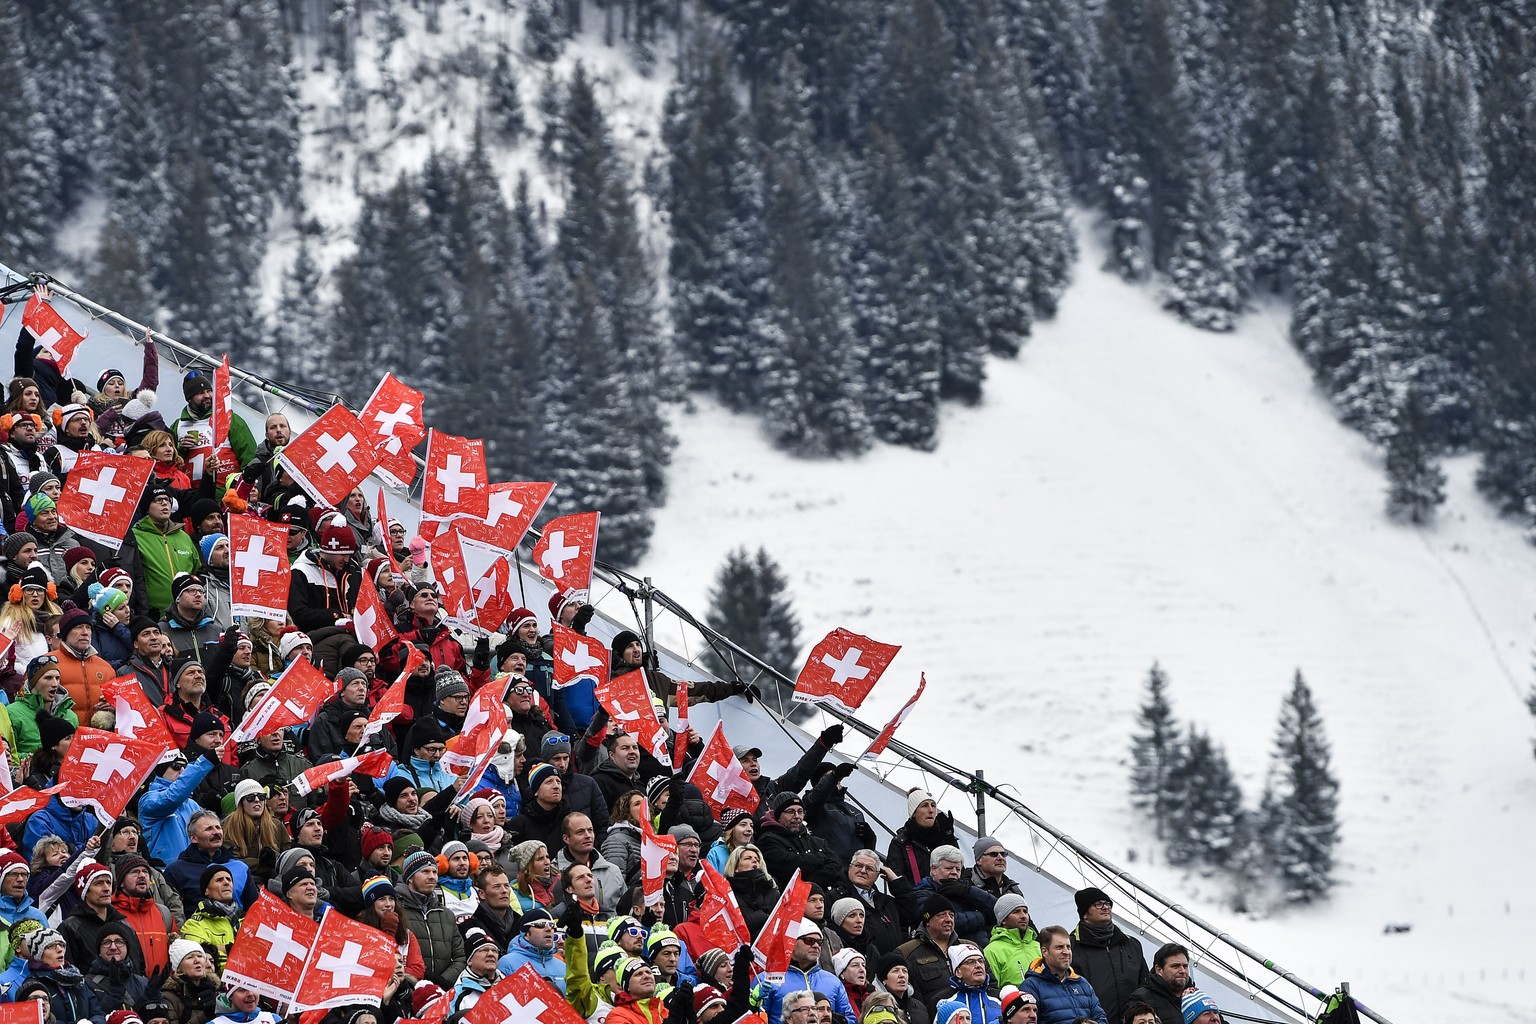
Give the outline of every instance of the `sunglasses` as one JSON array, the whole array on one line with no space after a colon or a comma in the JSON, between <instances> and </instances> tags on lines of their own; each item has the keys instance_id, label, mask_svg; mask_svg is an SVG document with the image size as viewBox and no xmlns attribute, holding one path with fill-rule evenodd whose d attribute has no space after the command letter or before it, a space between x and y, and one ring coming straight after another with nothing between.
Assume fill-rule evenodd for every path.
<instances>
[{"instance_id":1,"label":"sunglasses","mask_svg":"<svg viewBox=\"0 0 1536 1024\"><path fill-rule=\"evenodd\" d=\"M509 692L524 695L528 695L534 693L534 687L520 684L513 687ZM568 737L565 742L569 742Z\"/></svg>"},{"instance_id":2,"label":"sunglasses","mask_svg":"<svg viewBox=\"0 0 1536 1024\"><path fill-rule=\"evenodd\" d=\"M638 926L626 926L619 930L618 934L633 936L639 936L645 934L645 929Z\"/></svg>"}]
</instances>

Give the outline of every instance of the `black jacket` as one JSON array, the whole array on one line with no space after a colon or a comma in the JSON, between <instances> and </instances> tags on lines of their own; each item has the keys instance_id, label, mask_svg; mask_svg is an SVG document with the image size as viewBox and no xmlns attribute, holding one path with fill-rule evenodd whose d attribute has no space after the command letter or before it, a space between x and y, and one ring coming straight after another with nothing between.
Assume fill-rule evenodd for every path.
<instances>
[{"instance_id":1,"label":"black jacket","mask_svg":"<svg viewBox=\"0 0 1536 1024\"><path fill-rule=\"evenodd\" d=\"M797 868L802 877L825 888L834 885L843 874L843 866L821 839L811 834L807 826L793 833L778 821L770 810L762 816L763 826L756 843L762 851L767 862L767 869L781 887L787 884Z\"/></svg>"},{"instance_id":2,"label":"black jacket","mask_svg":"<svg viewBox=\"0 0 1536 1024\"><path fill-rule=\"evenodd\" d=\"M851 861L854 852L873 846L877 837L862 812L848 802L846 792L840 785L836 774L828 771L804 799L807 824L823 839L836 857L845 864Z\"/></svg>"},{"instance_id":3,"label":"black jacket","mask_svg":"<svg viewBox=\"0 0 1536 1024\"><path fill-rule=\"evenodd\" d=\"M1112 1021L1120 1020L1132 993L1146 982L1150 975L1139 940L1126 935L1118 926L1112 925L1111 937L1107 943L1094 938L1079 924L1072 932L1073 954L1072 968L1091 984L1108 1019Z\"/></svg>"},{"instance_id":4,"label":"black jacket","mask_svg":"<svg viewBox=\"0 0 1536 1024\"><path fill-rule=\"evenodd\" d=\"M742 912L746 924L755 939L770 916L780 897L780 891L766 872L760 870L739 872L728 879Z\"/></svg>"},{"instance_id":5,"label":"black jacket","mask_svg":"<svg viewBox=\"0 0 1536 1024\"><path fill-rule=\"evenodd\" d=\"M1143 984L1132 992L1129 1001L1140 1000L1151 1006L1156 1013L1160 1024L1183 1024L1181 1003L1183 993L1173 991L1161 977L1154 972L1149 972Z\"/></svg>"},{"instance_id":6,"label":"black jacket","mask_svg":"<svg viewBox=\"0 0 1536 1024\"><path fill-rule=\"evenodd\" d=\"M951 968L947 951L941 948L925 933L899 946L896 952L907 961L910 986L931 1014L938 1001L947 997L953 990L950 980Z\"/></svg>"},{"instance_id":7,"label":"black jacket","mask_svg":"<svg viewBox=\"0 0 1536 1024\"><path fill-rule=\"evenodd\" d=\"M898 873L896 878L888 883L890 892L886 893L876 890L872 892L873 903L866 900L846 877L828 888L827 900L829 905L839 899L847 897L859 899L866 909L865 935L883 952L893 951L907 939L911 928L917 924L918 912L913 885Z\"/></svg>"},{"instance_id":8,"label":"black jacket","mask_svg":"<svg viewBox=\"0 0 1536 1024\"><path fill-rule=\"evenodd\" d=\"M521 813L508 821L505 827L509 842L520 843L529 840L538 840L550 851L559 851L563 844L562 821L572 809L563 797L552 810L545 811L534 798L525 800Z\"/></svg>"},{"instance_id":9,"label":"black jacket","mask_svg":"<svg viewBox=\"0 0 1536 1024\"><path fill-rule=\"evenodd\" d=\"M929 875L932 850L943 845L959 845L954 829L953 815L947 812L940 812L932 827L922 828L910 817L894 835L888 847L887 865L916 885Z\"/></svg>"}]
</instances>

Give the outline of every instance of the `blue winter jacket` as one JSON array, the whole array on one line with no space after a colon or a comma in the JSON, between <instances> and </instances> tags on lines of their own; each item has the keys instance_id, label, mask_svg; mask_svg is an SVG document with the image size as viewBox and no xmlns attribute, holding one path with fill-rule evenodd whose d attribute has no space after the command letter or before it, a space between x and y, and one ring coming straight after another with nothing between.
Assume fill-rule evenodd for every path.
<instances>
[{"instance_id":1,"label":"blue winter jacket","mask_svg":"<svg viewBox=\"0 0 1536 1024\"><path fill-rule=\"evenodd\" d=\"M7 970L0 974L0 1002L16 1002L16 990L30 978L31 972L27 958L20 956L15 956Z\"/></svg>"},{"instance_id":2,"label":"blue winter jacket","mask_svg":"<svg viewBox=\"0 0 1536 1024\"><path fill-rule=\"evenodd\" d=\"M184 906L195 907L202 896L200 880L203 872L210 864L220 864L231 871L235 901L243 908L251 908L259 894L259 887L250 875L248 866L228 848L223 848L213 857L189 844L176 858L165 866L163 873L167 881L182 897Z\"/></svg>"},{"instance_id":3,"label":"blue winter jacket","mask_svg":"<svg viewBox=\"0 0 1536 1024\"><path fill-rule=\"evenodd\" d=\"M72 850L82 850L89 839L102 824L92 809L71 810L55 795L44 808L32 814L27 820L20 851L30 862L36 842L46 835L55 835L65 840Z\"/></svg>"},{"instance_id":4,"label":"blue winter jacket","mask_svg":"<svg viewBox=\"0 0 1536 1024\"><path fill-rule=\"evenodd\" d=\"M8 927L20 920L32 919L46 927L50 926L47 917L41 912L32 896L25 893L19 900L6 896L0 896L0 922Z\"/></svg>"},{"instance_id":5,"label":"blue winter jacket","mask_svg":"<svg viewBox=\"0 0 1536 1024\"><path fill-rule=\"evenodd\" d=\"M996 898L980 887L967 883L962 876L960 883L965 889L965 896L957 897L946 893L954 907L954 930L956 935L984 949L989 939L991 929L996 922L992 911ZM920 908L929 895L940 888L929 875L914 887L916 903Z\"/></svg>"},{"instance_id":6,"label":"blue winter jacket","mask_svg":"<svg viewBox=\"0 0 1536 1024\"><path fill-rule=\"evenodd\" d=\"M408 758L409 772L398 763L393 763L383 782L398 777L404 777L418 790L441 792L452 786L457 779L441 762L430 762L414 756Z\"/></svg>"},{"instance_id":7,"label":"blue winter jacket","mask_svg":"<svg viewBox=\"0 0 1536 1024\"><path fill-rule=\"evenodd\" d=\"M192 793L213 769L213 762L201 756L187 766L173 783L162 777L153 778L140 800L139 813L151 857L161 865L170 865L188 845L187 826L200 805L192 798Z\"/></svg>"},{"instance_id":8,"label":"blue winter jacket","mask_svg":"<svg viewBox=\"0 0 1536 1024\"><path fill-rule=\"evenodd\" d=\"M1040 959L1032 964L1020 988L1034 995L1039 1007L1038 1024L1070 1024L1084 1017L1090 1017L1102 1024L1108 1024L1105 1014L1094 991L1088 981L1074 971L1070 971L1065 979L1058 978Z\"/></svg>"},{"instance_id":9,"label":"blue winter jacket","mask_svg":"<svg viewBox=\"0 0 1536 1024\"><path fill-rule=\"evenodd\" d=\"M972 1024L995 1024L1000 1018L1000 1001L988 994L984 983L981 988L974 988L962 985L957 977L951 976L950 981L955 991L946 998L963 1003L970 1012Z\"/></svg>"},{"instance_id":10,"label":"blue winter jacket","mask_svg":"<svg viewBox=\"0 0 1536 1024\"><path fill-rule=\"evenodd\" d=\"M842 1016L845 1021L857 1021L857 1015L852 1007L843 984L837 977L815 965L807 972L791 964L787 970L784 982L770 991L765 1007L770 1024L782 1024L782 1009L784 997L787 993L804 989L821 993L827 996L834 1014Z\"/></svg>"},{"instance_id":11,"label":"blue winter jacket","mask_svg":"<svg viewBox=\"0 0 1536 1024\"><path fill-rule=\"evenodd\" d=\"M92 640L98 654L117 669L128 662L133 656L132 641L128 624L124 622L108 629L93 617L92 624Z\"/></svg>"},{"instance_id":12,"label":"blue winter jacket","mask_svg":"<svg viewBox=\"0 0 1536 1024\"><path fill-rule=\"evenodd\" d=\"M498 970L504 975L510 975L524 965L531 966L541 977L552 985L564 996L566 992L565 963L556 953L554 948L543 950L533 946L524 935L519 935L510 945L507 952L498 962Z\"/></svg>"}]
</instances>

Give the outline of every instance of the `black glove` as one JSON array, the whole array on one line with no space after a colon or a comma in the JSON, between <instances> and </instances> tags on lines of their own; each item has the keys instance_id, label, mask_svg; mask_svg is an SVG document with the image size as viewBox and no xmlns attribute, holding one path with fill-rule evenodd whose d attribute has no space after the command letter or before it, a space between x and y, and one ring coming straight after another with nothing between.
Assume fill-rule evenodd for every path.
<instances>
[{"instance_id":1,"label":"black glove","mask_svg":"<svg viewBox=\"0 0 1536 1024\"><path fill-rule=\"evenodd\" d=\"M595 614L595 608L589 604L583 604L578 610L572 621L572 628L578 633L584 634L587 626Z\"/></svg>"},{"instance_id":2,"label":"black glove","mask_svg":"<svg viewBox=\"0 0 1536 1024\"><path fill-rule=\"evenodd\" d=\"M232 648L236 646L241 631L239 625L231 625L223 634L220 641L220 646L226 648Z\"/></svg>"},{"instance_id":3,"label":"black glove","mask_svg":"<svg viewBox=\"0 0 1536 1024\"><path fill-rule=\"evenodd\" d=\"M876 834L870 825L864 821L859 821L855 827L855 835L859 842L867 847L872 847L876 841Z\"/></svg>"},{"instance_id":4,"label":"black glove","mask_svg":"<svg viewBox=\"0 0 1536 1024\"><path fill-rule=\"evenodd\" d=\"M938 892L952 902L961 901L968 901L970 888L968 884L958 878L940 883L936 888Z\"/></svg>"},{"instance_id":5,"label":"black glove","mask_svg":"<svg viewBox=\"0 0 1536 1024\"><path fill-rule=\"evenodd\" d=\"M565 931L567 936L580 934L584 924L584 917L582 909L574 896L568 899L558 923Z\"/></svg>"},{"instance_id":6,"label":"black glove","mask_svg":"<svg viewBox=\"0 0 1536 1024\"><path fill-rule=\"evenodd\" d=\"M695 1017L694 1012L693 987L691 983L681 980L665 1001L667 1012L666 1019L669 1024L693 1024Z\"/></svg>"},{"instance_id":7,"label":"black glove","mask_svg":"<svg viewBox=\"0 0 1536 1024\"><path fill-rule=\"evenodd\" d=\"M473 653L472 668L482 670L488 668L490 663L490 644L488 636L481 636L476 643Z\"/></svg>"},{"instance_id":8,"label":"black glove","mask_svg":"<svg viewBox=\"0 0 1536 1024\"><path fill-rule=\"evenodd\" d=\"M837 765L834 769L833 772L839 782L847 779L855 770L855 764L850 762Z\"/></svg>"},{"instance_id":9,"label":"black glove","mask_svg":"<svg viewBox=\"0 0 1536 1024\"><path fill-rule=\"evenodd\" d=\"M763 696L761 690L756 683L746 683L743 695L749 703L759 702Z\"/></svg>"},{"instance_id":10,"label":"black glove","mask_svg":"<svg viewBox=\"0 0 1536 1024\"><path fill-rule=\"evenodd\" d=\"M844 737L844 729L841 723L837 723L823 730L818 738L818 742L824 746L829 748L843 741Z\"/></svg>"},{"instance_id":11,"label":"black glove","mask_svg":"<svg viewBox=\"0 0 1536 1024\"><path fill-rule=\"evenodd\" d=\"M163 965L148 973L147 978L148 986L151 991L155 993L159 993L165 982L170 976L169 968Z\"/></svg>"}]
</instances>

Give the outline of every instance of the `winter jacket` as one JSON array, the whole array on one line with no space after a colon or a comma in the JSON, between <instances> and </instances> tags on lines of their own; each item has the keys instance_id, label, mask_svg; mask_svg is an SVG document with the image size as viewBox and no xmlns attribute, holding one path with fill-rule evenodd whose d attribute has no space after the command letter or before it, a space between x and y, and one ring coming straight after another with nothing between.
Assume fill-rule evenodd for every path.
<instances>
[{"instance_id":1,"label":"winter jacket","mask_svg":"<svg viewBox=\"0 0 1536 1024\"><path fill-rule=\"evenodd\" d=\"M529 966L564 996L566 992L566 965L556 948L539 949L531 944L525 935L519 935L498 962L498 970L504 975L510 975L523 966Z\"/></svg>"},{"instance_id":2,"label":"winter jacket","mask_svg":"<svg viewBox=\"0 0 1536 1024\"><path fill-rule=\"evenodd\" d=\"M126 664L133 656L130 630L127 621L121 621L115 626L108 628L93 614L92 621L92 643L99 655L116 669ZM127 613L129 607L125 606L120 611Z\"/></svg>"},{"instance_id":3,"label":"winter jacket","mask_svg":"<svg viewBox=\"0 0 1536 1024\"><path fill-rule=\"evenodd\" d=\"M642 836L639 827L629 822L613 822L601 845L601 855L617 867L623 874L628 885L632 886L640 881Z\"/></svg>"},{"instance_id":4,"label":"winter jacket","mask_svg":"<svg viewBox=\"0 0 1536 1024\"><path fill-rule=\"evenodd\" d=\"M147 897L136 897L120 892L113 897L112 906L123 915L133 929L139 941L146 969L151 972L161 968L168 968L169 941L176 929L169 910L157 903L152 895Z\"/></svg>"},{"instance_id":5,"label":"winter jacket","mask_svg":"<svg viewBox=\"0 0 1536 1024\"><path fill-rule=\"evenodd\" d=\"M232 595L228 569L217 569L205 565L198 574L203 583L205 592L204 615L213 622L217 631L221 633L233 623Z\"/></svg>"},{"instance_id":6,"label":"winter jacket","mask_svg":"<svg viewBox=\"0 0 1536 1024\"><path fill-rule=\"evenodd\" d=\"M1094 989L1105 1015L1113 1020L1120 1020L1132 992L1145 983L1150 973L1139 940L1127 935L1116 925L1111 924L1109 939L1093 936L1081 923L1072 932L1073 970L1087 979Z\"/></svg>"},{"instance_id":7,"label":"winter jacket","mask_svg":"<svg viewBox=\"0 0 1536 1024\"><path fill-rule=\"evenodd\" d=\"M1151 1006L1156 1013L1160 1024L1183 1024L1182 1003L1183 992L1172 990L1160 975L1153 971L1148 974L1144 983L1133 992L1127 1002L1142 1001Z\"/></svg>"},{"instance_id":8,"label":"winter jacket","mask_svg":"<svg viewBox=\"0 0 1536 1024\"><path fill-rule=\"evenodd\" d=\"M518 843L532 839L540 841L547 850L559 850L563 843L562 821L571 811L569 804L562 798L553 809L545 810L535 798L528 800L517 817L508 821L505 827L509 843Z\"/></svg>"},{"instance_id":9,"label":"winter jacket","mask_svg":"<svg viewBox=\"0 0 1536 1024\"><path fill-rule=\"evenodd\" d=\"M735 895L749 931L755 937L766 923L780 897L780 890L771 877L763 870L758 869L743 872L739 871L728 879L732 891Z\"/></svg>"},{"instance_id":10,"label":"winter jacket","mask_svg":"<svg viewBox=\"0 0 1536 1024\"><path fill-rule=\"evenodd\" d=\"M893 951L907 939L911 928L917 923L918 911L917 902L912 884L899 874L894 879L888 881L889 893L874 889L867 895L859 890L845 877L828 888L826 900L829 908L837 900L845 897L858 899L866 911L864 934L874 946L883 952Z\"/></svg>"},{"instance_id":11,"label":"winter jacket","mask_svg":"<svg viewBox=\"0 0 1536 1024\"><path fill-rule=\"evenodd\" d=\"M814 835L803 825L798 831L791 831L779 823L772 811L766 811L762 818L762 826L755 843L762 851L767 862L767 869L782 888L798 868L802 877L825 888L835 884L844 875L845 867L820 838Z\"/></svg>"},{"instance_id":12,"label":"winter jacket","mask_svg":"<svg viewBox=\"0 0 1536 1024\"><path fill-rule=\"evenodd\" d=\"M203 872L211 864L221 864L231 871L235 901L243 908L250 908L258 896L259 888L245 863L228 848L222 848L212 856L189 843L175 859L167 864L164 872L167 880L180 893L185 906L196 906L202 898L200 879Z\"/></svg>"},{"instance_id":13,"label":"winter jacket","mask_svg":"<svg viewBox=\"0 0 1536 1024\"><path fill-rule=\"evenodd\" d=\"M932 1014L928 1007L911 986L900 996L891 993L897 1007L905 1018L908 1024L929 1024L932 1019Z\"/></svg>"},{"instance_id":14,"label":"winter jacket","mask_svg":"<svg viewBox=\"0 0 1536 1024\"><path fill-rule=\"evenodd\" d=\"M200 944L212 959L217 970L222 972L236 936L235 921L204 899L197 904L197 910L185 921L180 937Z\"/></svg>"},{"instance_id":15,"label":"winter jacket","mask_svg":"<svg viewBox=\"0 0 1536 1024\"><path fill-rule=\"evenodd\" d=\"M58 928L66 941L68 963L92 964L97 960L100 932L110 924L118 922L127 924L124 914L109 905L103 918L83 903L59 923ZM142 974L144 970L143 950L130 926L128 938L128 958L134 969Z\"/></svg>"},{"instance_id":16,"label":"winter jacket","mask_svg":"<svg viewBox=\"0 0 1536 1024\"><path fill-rule=\"evenodd\" d=\"M295 753L289 752L285 747L282 751L272 752L258 748L242 766L240 772L241 776L261 783L266 786L276 785L286 787L299 775L314 765L309 760ZM327 826L327 832L334 830Z\"/></svg>"},{"instance_id":17,"label":"winter jacket","mask_svg":"<svg viewBox=\"0 0 1536 1024\"><path fill-rule=\"evenodd\" d=\"M403 777L409 780L419 794L444 792L458 780L441 761L431 762L411 755L404 763L393 763L379 786L395 777Z\"/></svg>"},{"instance_id":18,"label":"winter jacket","mask_svg":"<svg viewBox=\"0 0 1536 1024\"><path fill-rule=\"evenodd\" d=\"M207 712L219 720L226 736L231 732L231 724L228 717L205 695L200 706L194 706L186 703L179 699L173 699L161 708L161 717L178 748L185 749L191 741L191 730L195 720L200 713Z\"/></svg>"},{"instance_id":19,"label":"winter jacket","mask_svg":"<svg viewBox=\"0 0 1536 1024\"><path fill-rule=\"evenodd\" d=\"M792 964L788 968L783 982L770 991L764 1007L771 1024L781 1024L784 996L792 991L808 990L825 994L830 1002L834 1015L841 1015L845 1021L853 1021L857 1019L842 982L828 971L823 970L819 965L814 965L805 971Z\"/></svg>"},{"instance_id":20,"label":"winter jacket","mask_svg":"<svg viewBox=\"0 0 1536 1024\"><path fill-rule=\"evenodd\" d=\"M910 817L894 835L888 847L886 863L899 874L904 874L915 887L929 875L932 850L943 845L959 846L959 842L954 831L953 814L940 811L933 826L926 828L921 827Z\"/></svg>"},{"instance_id":21,"label":"winter jacket","mask_svg":"<svg viewBox=\"0 0 1536 1024\"><path fill-rule=\"evenodd\" d=\"M422 643L429 647L429 659L434 666L448 666L467 676L468 667L463 647L442 620L423 625L412 615L407 614L403 623L397 619L396 627L401 639L407 643ZM538 748L536 743L529 746L530 754Z\"/></svg>"},{"instance_id":22,"label":"winter jacket","mask_svg":"<svg viewBox=\"0 0 1536 1024\"><path fill-rule=\"evenodd\" d=\"M496 942L499 949L508 949L515 938L521 934L518 921L519 915L515 906L510 906L504 918L481 902L470 917L462 921L458 925L461 935L466 934L470 928L476 927L484 929Z\"/></svg>"},{"instance_id":23,"label":"winter jacket","mask_svg":"<svg viewBox=\"0 0 1536 1024\"><path fill-rule=\"evenodd\" d=\"M601 843L609 826L609 811L612 803L605 803L602 790L595 780L589 776L576 771L573 764L570 770L562 774L563 788L563 798L573 811L579 811L587 815L591 821L595 832L596 842Z\"/></svg>"},{"instance_id":24,"label":"winter jacket","mask_svg":"<svg viewBox=\"0 0 1536 1024\"><path fill-rule=\"evenodd\" d=\"M48 991L51 1012L55 1021L65 1024L89 1020L96 1024L104 1024L106 1011L102 1009L90 987L86 984L84 974L70 963L55 970L34 962L30 964L31 972L30 980L39 981Z\"/></svg>"},{"instance_id":25,"label":"winter jacket","mask_svg":"<svg viewBox=\"0 0 1536 1024\"><path fill-rule=\"evenodd\" d=\"M30 978L31 974L28 958L16 955L11 961L9 966L0 976L0 1002L15 1002L17 989Z\"/></svg>"},{"instance_id":26,"label":"winter jacket","mask_svg":"<svg viewBox=\"0 0 1536 1024\"><path fill-rule=\"evenodd\" d=\"M65 554L74 547L85 546L84 541L66 526L61 525L50 535L37 528L35 523L29 526L28 531L36 540L38 549L37 558L48 570L50 578L57 583L66 579L68 574L64 559ZM104 561L98 554L97 559L98 563ZM77 606L83 606L83 602L77 602Z\"/></svg>"},{"instance_id":27,"label":"winter jacket","mask_svg":"<svg viewBox=\"0 0 1536 1024\"><path fill-rule=\"evenodd\" d=\"M162 531L147 515L136 521L130 530L120 556L122 567L134 577L134 588L130 603L136 614L163 615L172 604L171 583L177 572L195 573L202 564L198 549L179 521L172 519Z\"/></svg>"},{"instance_id":28,"label":"winter jacket","mask_svg":"<svg viewBox=\"0 0 1536 1024\"><path fill-rule=\"evenodd\" d=\"M627 776L617 764L610 760L605 760L594 768L589 774L601 791L603 800L610 809L622 794L631 790L645 791L645 780L642 770L638 770L633 777ZM538 746L530 746L529 750L536 750Z\"/></svg>"},{"instance_id":29,"label":"winter jacket","mask_svg":"<svg viewBox=\"0 0 1536 1024\"><path fill-rule=\"evenodd\" d=\"M492 978L483 978L466 969L461 975L453 988L449 1009L450 1014L461 1014L474 1007L481 996L502 978L500 971L495 971Z\"/></svg>"},{"instance_id":30,"label":"winter jacket","mask_svg":"<svg viewBox=\"0 0 1536 1024\"><path fill-rule=\"evenodd\" d=\"M987 876L973 866L962 877L966 878L971 884L982 889L995 899L1007 894L1023 895L1022 891L1017 883L1005 874L994 878Z\"/></svg>"},{"instance_id":31,"label":"winter jacket","mask_svg":"<svg viewBox=\"0 0 1536 1024\"><path fill-rule=\"evenodd\" d=\"M999 987L1008 985L1019 986L1030 965L1042 955L1036 931L1032 924L1022 932L1018 929L995 926L991 932L991 938L983 950L991 975Z\"/></svg>"},{"instance_id":32,"label":"winter jacket","mask_svg":"<svg viewBox=\"0 0 1536 1024\"><path fill-rule=\"evenodd\" d=\"M169 427L177 439L179 448L184 440L191 440L195 446L184 453L191 475L201 480L206 462L214 453L211 413L197 414L189 405ZM247 466L256 454L257 445L249 427L237 411L230 417L227 444L241 467Z\"/></svg>"},{"instance_id":33,"label":"winter jacket","mask_svg":"<svg viewBox=\"0 0 1536 1024\"><path fill-rule=\"evenodd\" d=\"M1094 1019L1100 1024L1109 1024L1106 1015L1090 983L1074 970L1069 970L1066 978L1061 978L1047 968L1041 959L1031 965L1020 988L1035 996L1039 1008L1038 1024L1071 1024L1085 1017Z\"/></svg>"},{"instance_id":34,"label":"winter jacket","mask_svg":"<svg viewBox=\"0 0 1536 1024\"><path fill-rule=\"evenodd\" d=\"M361 579L354 557L339 574L320 563L316 551L310 550L300 556L292 565L288 604L289 615L300 629L308 631L336 625L337 621L351 617Z\"/></svg>"},{"instance_id":35,"label":"winter jacket","mask_svg":"<svg viewBox=\"0 0 1536 1024\"><path fill-rule=\"evenodd\" d=\"M993 909L996 901L983 890L969 883L963 873L961 878L939 883L930 877L915 887L914 894L919 909L932 893L940 893L954 905L955 920L954 927L956 936L983 948L987 942L989 933L995 922Z\"/></svg>"},{"instance_id":36,"label":"winter jacket","mask_svg":"<svg viewBox=\"0 0 1536 1024\"><path fill-rule=\"evenodd\" d=\"M159 622L159 629L170 638L180 657L191 656L201 664L210 657L209 647L218 646L223 630L214 617L205 613L193 622L182 619L172 609Z\"/></svg>"},{"instance_id":37,"label":"winter jacket","mask_svg":"<svg viewBox=\"0 0 1536 1024\"><path fill-rule=\"evenodd\" d=\"M367 718L369 711L366 701L359 707L348 705L339 693L321 705L317 711L306 737L306 752L311 763L318 763L351 752L345 749L345 734L352 720L360 715Z\"/></svg>"},{"instance_id":38,"label":"winter jacket","mask_svg":"<svg viewBox=\"0 0 1536 1024\"><path fill-rule=\"evenodd\" d=\"M28 818L19 852L30 861L37 841L44 836L54 835L64 839L75 850L83 850L86 842L102 824L92 810L85 808L75 810L65 806L58 796L54 796L41 810L32 813Z\"/></svg>"},{"instance_id":39,"label":"winter jacket","mask_svg":"<svg viewBox=\"0 0 1536 1024\"><path fill-rule=\"evenodd\" d=\"M449 990L467 962L463 940L453 915L444 907L438 893L420 894L402 884L396 884L395 890L399 908L408 929L417 939L426 970L425 978Z\"/></svg>"},{"instance_id":40,"label":"winter jacket","mask_svg":"<svg viewBox=\"0 0 1536 1024\"><path fill-rule=\"evenodd\" d=\"M103 1012L110 1013L119 1010L135 1010L143 1001L148 989L148 979L140 972L135 972L132 963L128 960L109 962L97 956L85 973L86 981Z\"/></svg>"},{"instance_id":41,"label":"winter jacket","mask_svg":"<svg viewBox=\"0 0 1536 1024\"><path fill-rule=\"evenodd\" d=\"M54 643L53 652L58 656L61 680L75 708L80 709L89 715L103 698L103 688L106 682L116 677L115 667L101 656L94 647L88 647L86 655L80 655L64 643Z\"/></svg>"},{"instance_id":42,"label":"winter jacket","mask_svg":"<svg viewBox=\"0 0 1536 1024\"><path fill-rule=\"evenodd\" d=\"M39 718L50 714L78 727L79 721L74 709L75 705L68 693L63 693L52 709L43 709L41 696L25 689L8 707L15 743L12 754L23 758L35 753L41 748L41 739L37 724Z\"/></svg>"},{"instance_id":43,"label":"winter jacket","mask_svg":"<svg viewBox=\"0 0 1536 1024\"><path fill-rule=\"evenodd\" d=\"M823 840L836 858L845 865L850 861L857 850L873 847L877 837L861 811L849 803L845 789L841 786L835 772L827 772L804 798L805 820L814 834Z\"/></svg>"},{"instance_id":44,"label":"winter jacket","mask_svg":"<svg viewBox=\"0 0 1536 1024\"><path fill-rule=\"evenodd\" d=\"M151 705L157 708L163 707L172 691L170 668L169 663L162 659L157 664L135 653L128 661L120 666L126 674L133 674L139 683Z\"/></svg>"},{"instance_id":45,"label":"winter jacket","mask_svg":"<svg viewBox=\"0 0 1536 1024\"><path fill-rule=\"evenodd\" d=\"M215 1015L215 1002L219 989L216 981L210 977L195 982L185 975L175 974L163 984L162 993L170 1010L169 1018L170 1024L207 1024Z\"/></svg>"},{"instance_id":46,"label":"winter jacket","mask_svg":"<svg viewBox=\"0 0 1536 1024\"><path fill-rule=\"evenodd\" d=\"M939 1000L947 996L951 989L951 969L947 947L940 947L927 933L921 933L897 948L896 952L907 962L910 987L931 1013Z\"/></svg>"}]
</instances>

